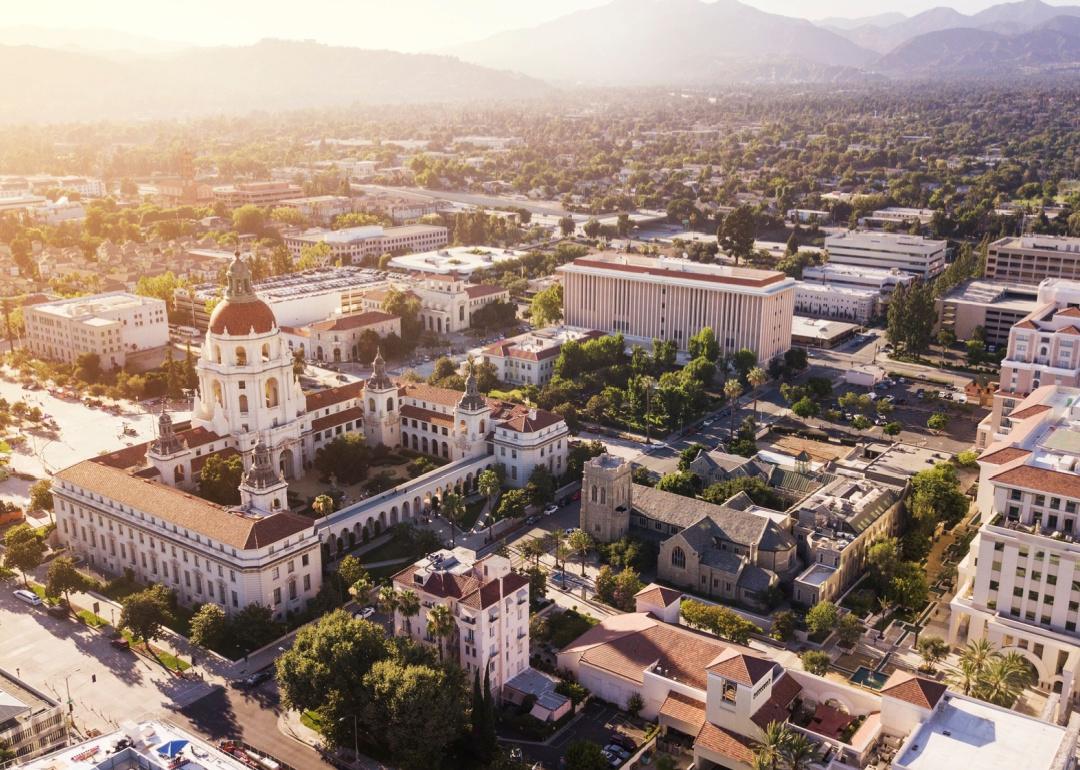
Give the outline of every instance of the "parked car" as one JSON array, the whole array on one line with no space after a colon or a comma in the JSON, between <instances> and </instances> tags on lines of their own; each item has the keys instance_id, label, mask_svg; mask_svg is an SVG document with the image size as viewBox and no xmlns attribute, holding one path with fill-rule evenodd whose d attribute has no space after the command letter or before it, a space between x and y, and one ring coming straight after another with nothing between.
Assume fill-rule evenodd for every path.
<instances>
[{"instance_id":1,"label":"parked car","mask_svg":"<svg viewBox=\"0 0 1080 770\"><path fill-rule=\"evenodd\" d=\"M543 515L548 516L555 514L558 510L557 506L553 504L550 504L543 509Z\"/></svg>"},{"instance_id":2,"label":"parked car","mask_svg":"<svg viewBox=\"0 0 1080 770\"><path fill-rule=\"evenodd\" d=\"M376 612L376 607L369 605L361 608L356 612L356 616L361 618L367 620L374 616Z\"/></svg>"},{"instance_id":3,"label":"parked car","mask_svg":"<svg viewBox=\"0 0 1080 770\"><path fill-rule=\"evenodd\" d=\"M628 751L635 751L638 747L637 743L633 738L618 732L611 734L610 742L622 747L624 749Z\"/></svg>"},{"instance_id":4,"label":"parked car","mask_svg":"<svg viewBox=\"0 0 1080 770\"><path fill-rule=\"evenodd\" d=\"M531 515L526 517L524 521L525 525L534 525L539 521L539 517L535 515Z\"/></svg>"},{"instance_id":5,"label":"parked car","mask_svg":"<svg viewBox=\"0 0 1080 770\"><path fill-rule=\"evenodd\" d=\"M116 649L125 650L130 650L130 643L128 639L121 637L118 638L114 638L110 640L110 645Z\"/></svg>"},{"instance_id":6,"label":"parked car","mask_svg":"<svg viewBox=\"0 0 1080 770\"><path fill-rule=\"evenodd\" d=\"M622 758L605 749L601 751L606 760L607 760L610 767L615 768L619 767L623 762Z\"/></svg>"},{"instance_id":7,"label":"parked car","mask_svg":"<svg viewBox=\"0 0 1080 770\"><path fill-rule=\"evenodd\" d=\"M68 607L62 604L49 606L46 611L52 617L63 619L68 617L69 613Z\"/></svg>"},{"instance_id":8,"label":"parked car","mask_svg":"<svg viewBox=\"0 0 1080 770\"><path fill-rule=\"evenodd\" d=\"M30 590L24 589L18 589L12 592L16 598L25 603L32 606L38 606L43 604L43 602L39 596Z\"/></svg>"},{"instance_id":9,"label":"parked car","mask_svg":"<svg viewBox=\"0 0 1080 770\"><path fill-rule=\"evenodd\" d=\"M707 427L713 425L715 421L715 419L711 418L709 419L704 420L702 424Z\"/></svg>"},{"instance_id":10,"label":"parked car","mask_svg":"<svg viewBox=\"0 0 1080 770\"><path fill-rule=\"evenodd\" d=\"M621 745L611 743L603 748L610 753L621 758L624 761L628 760L630 755Z\"/></svg>"}]
</instances>

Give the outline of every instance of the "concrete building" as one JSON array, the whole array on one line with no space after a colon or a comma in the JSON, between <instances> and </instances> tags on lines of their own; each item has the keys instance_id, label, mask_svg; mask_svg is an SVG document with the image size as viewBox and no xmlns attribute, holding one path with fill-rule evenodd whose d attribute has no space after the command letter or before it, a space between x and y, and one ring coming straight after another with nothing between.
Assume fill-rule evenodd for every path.
<instances>
[{"instance_id":1,"label":"concrete building","mask_svg":"<svg viewBox=\"0 0 1080 770\"><path fill-rule=\"evenodd\" d=\"M549 382L554 373L554 366L564 344L570 340L582 342L603 336L601 332L576 329L562 326L540 329L497 342L483 349L481 360L494 366L501 381L517 385L532 385L542 387Z\"/></svg>"},{"instance_id":2,"label":"concrete building","mask_svg":"<svg viewBox=\"0 0 1080 770\"><path fill-rule=\"evenodd\" d=\"M29 209L28 213L36 221L53 226L57 226L65 222L80 222L86 218L85 208L80 201L69 201L67 197L62 197L55 201L49 201Z\"/></svg>"},{"instance_id":3,"label":"concrete building","mask_svg":"<svg viewBox=\"0 0 1080 770\"><path fill-rule=\"evenodd\" d=\"M271 309L277 320L283 327L300 328L338 315L356 312L362 309L362 297L367 292L387 285L386 275L376 270L351 266L341 267L322 267L276 276L254 283L254 291ZM178 290L174 297L177 317L184 323L206 332L213 306L220 296L221 286L211 283L197 285L191 290Z\"/></svg>"},{"instance_id":4,"label":"concrete building","mask_svg":"<svg viewBox=\"0 0 1080 770\"><path fill-rule=\"evenodd\" d=\"M395 610L395 628L419 643L441 646L447 659L458 661L470 682L477 670L482 681L486 673L490 678L492 692L498 696L506 683L529 669L529 578L512 570L509 558L492 554L476 561L467 549L437 551L394 575L391 582L398 591L411 591L420 599L419 617L410 618ZM427 617L434 606L448 607L454 619L454 631L446 640L435 639L427 630Z\"/></svg>"},{"instance_id":5,"label":"concrete building","mask_svg":"<svg viewBox=\"0 0 1080 770\"><path fill-rule=\"evenodd\" d=\"M1001 651L1017 651L1032 665L1041 690L1061 694L1056 713L1063 714L1080 699L1080 634L1076 628L1080 617L1080 474L1080 388L1046 384L1017 404L1008 436L989 445L979 458L980 474L976 501L983 523L958 569L957 591L951 602L949 642L957 646L984 637Z\"/></svg>"},{"instance_id":6,"label":"concrete building","mask_svg":"<svg viewBox=\"0 0 1080 770\"><path fill-rule=\"evenodd\" d=\"M873 212L860 220L860 224L872 228L894 227L907 229L914 225L925 226L930 224L933 218L934 210L928 209L897 207L888 207Z\"/></svg>"},{"instance_id":7,"label":"concrete building","mask_svg":"<svg viewBox=\"0 0 1080 770\"><path fill-rule=\"evenodd\" d=\"M858 330L860 324L837 320L810 318L800 315L794 315L791 320L791 344L796 347L830 349L842 344L853 337Z\"/></svg>"},{"instance_id":8,"label":"concrete building","mask_svg":"<svg viewBox=\"0 0 1080 770\"><path fill-rule=\"evenodd\" d=\"M212 193L214 201L223 203L228 208L237 208L244 205L252 205L264 207L279 203L284 200L298 197L302 194L302 190L299 186L285 182L273 181L240 183L233 185L214 187Z\"/></svg>"},{"instance_id":9,"label":"concrete building","mask_svg":"<svg viewBox=\"0 0 1080 770\"><path fill-rule=\"evenodd\" d=\"M896 534L898 529L903 489L860 478L840 476L816 491L800 503L794 513L797 520L793 531L799 541L800 556L809 567L793 581L792 600L808 607L822 601L834 601L863 574L866 567L866 551L878 540Z\"/></svg>"},{"instance_id":10,"label":"concrete building","mask_svg":"<svg viewBox=\"0 0 1080 770\"><path fill-rule=\"evenodd\" d=\"M933 278L944 270L947 242L943 240L932 240L913 236L875 232L847 231L825 237L825 246L831 263L885 269L898 269L924 279Z\"/></svg>"},{"instance_id":11,"label":"concrete building","mask_svg":"<svg viewBox=\"0 0 1080 770\"><path fill-rule=\"evenodd\" d=\"M278 206L292 209L297 211L309 222L329 226L336 217L353 211L351 198L347 196L321 195L284 199L278 202Z\"/></svg>"},{"instance_id":12,"label":"concrete building","mask_svg":"<svg viewBox=\"0 0 1080 770\"><path fill-rule=\"evenodd\" d=\"M99 356L102 367L110 369L124 366L128 354L164 346L168 343L169 335L165 301L120 291L41 303L23 308L27 345L36 356L72 364L82 354L93 353Z\"/></svg>"},{"instance_id":13,"label":"concrete building","mask_svg":"<svg viewBox=\"0 0 1080 770\"><path fill-rule=\"evenodd\" d=\"M415 224L386 228L376 225L345 228L338 230L311 229L299 234L284 237L284 242L294 259L299 259L304 246L326 243L331 248L326 263L357 264L365 260L372 260L384 254L399 254L430 251L446 245L448 241L448 230L444 226Z\"/></svg>"},{"instance_id":14,"label":"concrete building","mask_svg":"<svg viewBox=\"0 0 1080 770\"><path fill-rule=\"evenodd\" d=\"M996 281L974 280L960 285L947 295L936 299L939 329L950 329L959 341L971 339L977 326L984 331L986 343L1001 346L1006 345L1012 328L1034 310L1037 304L1037 291L1035 287L1023 286Z\"/></svg>"},{"instance_id":15,"label":"concrete building","mask_svg":"<svg viewBox=\"0 0 1080 770\"><path fill-rule=\"evenodd\" d=\"M679 597L669 597L674 622L662 620L668 598L655 589L637 595L637 612L606 617L558 653L558 668L569 671L598 698L624 707L635 694L642 700L641 716L660 725L660 739L669 750L685 752L695 768L749 770L768 727L773 721L808 739L815 749L811 766L834 770L897 767L928 770L950 767L973 767L1006 770L1019 766L1050 770L1073 770L1078 726L1061 727L949 691L945 684L897 669L877 692L785 667L766 652L732 644L677 624Z\"/></svg>"},{"instance_id":16,"label":"concrete building","mask_svg":"<svg viewBox=\"0 0 1080 770\"><path fill-rule=\"evenodd\" d=\"M1000 381L991 412L980 424L977 435L977 448L983 448L1007 436L1011 426L1011 414L1020 400L1040 386L1052 383L1069 386L1080 386L1080 282L1047 278L1039 287L1035 308L1010 329L1006 355L1001 364Z\"/></svg>"},{"instance_id":17,"label":"concrete building","mask_svg":"<svg viewBox=\"0 0 1080 770\"><path fill-rule=\"evenodd\" d=\"M623 334L631 340L650 341L654 338L675 341L680 351L687 351L690 338L705 326L712 326L723 354L730 354L744 348L754 351L763 364L785 353L791 346L790 330L794 304L794 281L782 273L664 258L656 259L616 253L603 253L580 258L557 268L564 281L564 315L567 325Z\"/></svg>"},{"instance_id":18,"label":"concrete building","mask_svg":"<svg viewBox=\"0 0 1080 770\"><path fill-rule=\"evenodd\" d=\"M335 363L344 361L368 363L372 358L379 341L391 335L401 336L401 317L376 310L372 310L333 317L300 328L282 327L283 336L289 349L317 362L329 361Z\"/></svg>"},{"instance_id":19,"label":"concrete building","mask_svg":"<svg viewBox=\"0 0 1080 770\"><path fill-rule=\"evenodd\" d=\"M631 533L659 541L658 576L669 584L681 586L696 593L759 608L767 607L767 595L783 580L792 577L798 565L795 540L788 531L773 521L765 510L754 505L745 494L739 493L721 506L632 483L630 462L605 453L586 462L583 481L580 527L601 542L611 542Z\"/></svg>"},{"instance_id":20,"label":"concrete building","mask_svg":"<svg viewBox=\"0 0 1080 770\"><path fill-rule=\"evenodd\" d=\"M795 312L804 316L842 320L865 324L878 315L880 311L880 293L871 289L862 289L823 283L816 283L797 281L795 288Z\"/></svg>"},{"instance_id":21,"label":"concrete building","mask_svg":"<svg viewBox=\"0 0 1080 770\"><path fill-rule=\"evenodd\" d=\"M58 700L30 686L14 674L0 668L0 746L14 753L14 761L22 765L38 757L66 746L68 741L67 709Z\"/></svg>"},{"instance_id":22,"label":"concrete building","mask_svg":"<svg viewBox=\"0 0 1080 770\"><path fill-rule=\"evenodd\" d=\"M1038 285L1046 278L1057 278L1069 280L1080 280L1080 238L1043 235L1028 235L1019 237L1007 237L991 243L988 248L985 273L987 279L1015 284Z\"/></svg>"},{"instance_id":23,"label":"concrete building","mask_svg":"<svg viewBox=\"0 0 1080 770\"><path fill-rule=\"evenodd\" d=\"M858 266L826 262L825 264L803 268L802 281L806 283L819 283L842 287L875 291L880 295L882 303L887 303L896 287L900 285L910 286L916 279L914 275L900 270Z\"/></svg>"},{"instance_id":24,"label":"concrete building","mask_svg":"<svg viewBox=\"0 0 1080 770\"><path fill-rule=\"evenodd\" d=\"M389 263L390 267L410 272L421 273L446 274L455 273L468 278L474 271L486 268L498 263L522 258L527 252L491 247L469 247L459 246L430 251L426 251L393 257Z\"/></svg>"},{"instance_id":25,"label":"concrete building","mask_svg":"<svg viewBox=\"0 0 1080 770\"><path fill-rule=\"evenodd\" d=\"M408 281L395 281L392 286L396 290L409 292L420 301L420 319L422 327L437 334L459 332L472 328L472 314L494 302L509 302L509 291L500 286L468 283L463 276L452 274L425 274L413 277ZM366 292L361 301L362 307L368 311L381 309L391 288Z\"/></svg>"}]
</instances>

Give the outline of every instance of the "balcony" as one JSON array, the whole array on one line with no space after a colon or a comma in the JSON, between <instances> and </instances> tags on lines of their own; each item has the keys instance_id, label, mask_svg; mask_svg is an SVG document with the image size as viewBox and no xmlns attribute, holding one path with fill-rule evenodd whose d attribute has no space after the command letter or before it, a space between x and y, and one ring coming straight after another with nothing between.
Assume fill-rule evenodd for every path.
<instances>
[{"instance_id":1,"label":"balcony","mask_svg":"<svg viewBox=\"0 0 1080 770\"><path fill-rule=\"evenodd\" d=\"M1005 530L1044 537L1065 543L1076 543L1075 533L1069 533L1059 530L1032 524L1026 524L1019 520L1008 518L997 512L986 525Z\"/></svg>"}]
</instances>

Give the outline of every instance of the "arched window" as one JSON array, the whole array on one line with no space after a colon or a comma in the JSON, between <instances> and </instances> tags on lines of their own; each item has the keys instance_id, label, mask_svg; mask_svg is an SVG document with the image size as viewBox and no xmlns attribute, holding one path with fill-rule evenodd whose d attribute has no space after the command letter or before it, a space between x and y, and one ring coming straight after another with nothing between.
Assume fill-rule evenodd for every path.
<instances>
[{"instance_id":1,"label":"arched window","mask_svg":"<svg viewBox=\"0 0 1080 770\"><path fill-rule=\"evenodd\" d=\"M374 398L369 397L368 406L368 411L373 414L376 412L376 406Z\"/></svg>"},{"instance_id":2,"label":"arched window","mask_svg":"<svg viewBox=\"0 0 1080 770\"><path fill-rule=\"evenodd\" d=\"M271 408L278 406L279 400L278 382L275 377L267 380L265 387L265 399L266 407Z\"/></svg>"},{"instance_id":3,"label":"arched window","mask_svg":"<svg viewBox=\"0 0 1080 770\"><path fill-rule=\"evenodd\" d=\"M183 465L177 465L174 469L174 483L181 483L185 481L186 476Z\"/></svg>"},{"instance_id":4,"label":"arched window","mask_svg":"<svg viewBox=\"0 0 1080 770\"><path fill-rule=\"evenodd\" d=\"M220 345L215 345L214 350L214 356L213 360L217 363L221 364L223 362L222 358L222 354Z\"/></svg>"},{"instance_id":5,"label":"arched window","mask_svg":"<svg viewBox=\"0 0 1080 770\"><path fill-rule=\"evenodd\" d=\"M393 397L388 397L386 402L386 406L387 412L394 412L394 401Z\"/></svg>"},{"instance_id":6,"label":"arched window","mask_svg":"<svg viewBox=\"0 0 1080 770\"><path fill-rule=\"evenodd\" d=\"M220 381L214 380L212 386L213 398L217 405L223 407L223 390Z\"/></svg>"},{"instance_id":7,"label":"arched window","mask_svg":"<svg viewBox=\"0 0 1080 770\"><path fill-rule=\"evenodd\" d=\"M601 488L600 491L600 503L602 504L606 504L606 488Z\"/></svg>"},{"instance_id":8,"label":"arched window","mask_svg":"<svg viewBox=\"0 0 1080 770\"><path fill-rule=\"evenodd\" d=\"M449 456L448 446L447 442L442 442L442 456L447 459Z\"/></svg>"},{"instance_id":9,"label":"arched window","mask_svg":"<svg viewBox=\"0 0 1080 770\"><path fill-rule=\"evenodd\" d=\"M246 395L242 394L239 398L239 405L241 415L248 413L248 399Z\"/></svg>"},{"instance_id":10,"label":"arched window","mask_svg":"<svg viewBox=\"0 0 1080 770\"><path fill-rule=\"evenodd\" d=\"M459 428L461 433L463 434L467 434L467 428L466 421L462 419L459 423Z\"/></svg>"},{"instance_id":11,"label":"arched window","mask_svg":"<svg viewBox=\"0 0 1080 770\"><path fill-rule=\"evenodd\" d=\"M264 362L270 360L270 343L263 343L261 350L261 357Z\"/></svg>"},{"instance_id":12,"label":"arched window","mask_svg":"<svg viewBox=\"0 0 1080 770\"><path fill-rule=\"evenodd\" d=\"M247 355L246 348L242 346L238 346L235 350L235 361L236 365L241 366L247 365Z\"/></svg>"},{"instance_id":13,"label":"arched window","mask_svg":"<svg viewBox=\"0 0 1080 770\"><path fill-rule=\"evenodd\" d=\"M592 502L596 502L598 493L596 485L591 486L591 494L590 492Z\"/></svg>"},{"instance_id":14,"label":"arched window","mask_svg":"<svg viewBox=\"0 0 1080 770\"><path fill-rule=\"evenodd\" d=\"M676 546L672 551L671 556L671 563L673 567L684 569L686 564L686 558L685 553L680 547Z\"/></svg>"},{"instance_id":15,"label":"arched window","mask_svg":"<svg viewBox=\"0 0 1080 770\"><path fill-rule=\"evenodd\" d=\"M316 359L320 361L324 360L323 350L321 346L317 346Z\"/></svg>"},{"instance_id":16,"label":"arched window","mask_svg":"<svg viewBox=\"0 0 1080 770\"><path fill-rule=\"evenodd\" d=\"M485 420L481 420L479 424L479 430L481 435L486 435L486 422Z\"/></svg>"}]
</instances>

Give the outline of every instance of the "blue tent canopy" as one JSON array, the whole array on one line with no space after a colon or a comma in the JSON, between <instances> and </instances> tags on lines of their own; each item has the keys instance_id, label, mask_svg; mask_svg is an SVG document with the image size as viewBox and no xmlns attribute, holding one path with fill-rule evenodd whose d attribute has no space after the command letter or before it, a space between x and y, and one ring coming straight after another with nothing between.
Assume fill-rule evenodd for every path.
<instances>
[{"instance_id":1,"label":"blue tent canopy","mask_svg":"<svg viewBox=\"0 0 1080 770\"><path fill-rule=\"evenodd\" d=\"M159 755L170 758L177 757L190 742L186 740L172 740L159 746L156 750Z\"/></svg>"}]
</instances>

